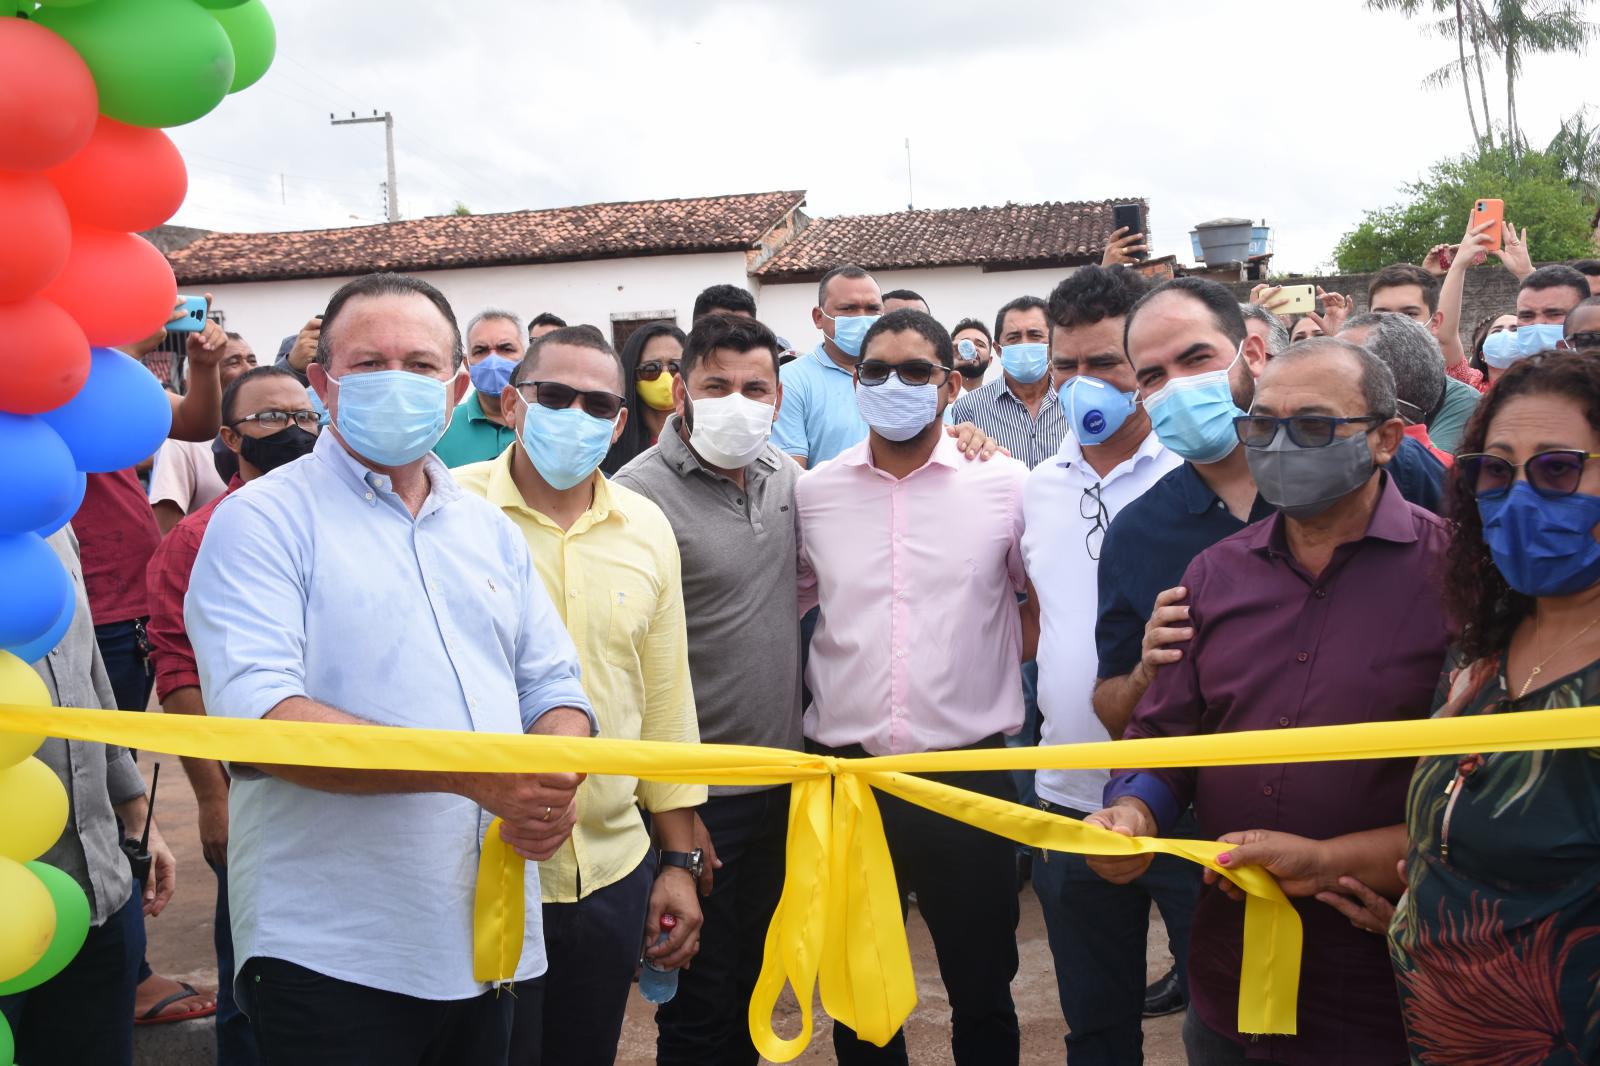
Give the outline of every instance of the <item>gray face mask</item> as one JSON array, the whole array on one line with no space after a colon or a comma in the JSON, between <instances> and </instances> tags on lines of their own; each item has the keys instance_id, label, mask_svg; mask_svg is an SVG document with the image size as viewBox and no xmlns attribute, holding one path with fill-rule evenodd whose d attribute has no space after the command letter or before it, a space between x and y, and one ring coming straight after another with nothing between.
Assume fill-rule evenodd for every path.
<instances>
[{"instance_id":1,"label":"gray face mask","mask_svg":"<svg viewBox=\"0 0 1600 1066\"><path fill-rule=\"evenodd\" d=\"M1293 443L1281 426L1277 435L1267 448L1246 448L1247 461L1260 495L1289 518L1306 519L1317 516L1368 481L1375 466L1365 431L1337 440L1324 448L1303 448Z\"/></svg>"}]
</instances>

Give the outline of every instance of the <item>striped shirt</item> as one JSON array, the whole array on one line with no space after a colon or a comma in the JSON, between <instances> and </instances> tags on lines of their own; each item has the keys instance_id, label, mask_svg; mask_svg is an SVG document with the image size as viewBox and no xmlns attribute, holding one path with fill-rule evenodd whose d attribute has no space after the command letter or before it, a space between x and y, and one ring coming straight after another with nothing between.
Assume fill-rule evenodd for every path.
<instances>
[{"instance_id":1,"label":"striped shirt","mask_svg":"<svg viewBox=\"0 0 1600 1066\"><path fill-rule=\"evenodd\" d=\"M1069 429L1054 388L1047 391L1040 405L1038 417L1034 419L1025 404L1012 393L1006 380L1002 377L974 391L964 393L953 407L955 423L972 422L1031 470L1042 461L1056 454Z\"/></svg>"}]
</instances>

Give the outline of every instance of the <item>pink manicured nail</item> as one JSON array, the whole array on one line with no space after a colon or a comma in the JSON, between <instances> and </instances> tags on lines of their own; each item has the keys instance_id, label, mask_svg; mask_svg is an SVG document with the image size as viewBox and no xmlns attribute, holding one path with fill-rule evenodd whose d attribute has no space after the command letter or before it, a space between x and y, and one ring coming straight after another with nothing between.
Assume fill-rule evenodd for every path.
<instances>
[{"instance_id":1,"label":"pink manicured nail","mask_svg":"<svg viewBox=\"0 0 1600 1066\"><path fill-rule=\"evenodd\" d=\"M1225 866L1230 864L1231 860L1231 853L1221 853L1217 859L1218 863Z\"/></svg>"}]
</instances>

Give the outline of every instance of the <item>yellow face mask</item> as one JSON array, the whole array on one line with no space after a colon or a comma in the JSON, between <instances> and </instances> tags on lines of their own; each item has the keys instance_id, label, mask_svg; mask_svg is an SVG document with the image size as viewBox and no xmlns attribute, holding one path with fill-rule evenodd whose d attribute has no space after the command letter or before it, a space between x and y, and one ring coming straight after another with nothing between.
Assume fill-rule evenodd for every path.
<instances>
[{"instance_id":1,"label":"yellow face mask","mask_svg":"<svg viewBox=\"0 0 1600 1066\"><path fill-rule=\"evenodd\" d=\"M651 408L658 411L670 411L674 409L673 392L673 383L677 376L663 371L654 380L636 380L636 389L640 399Z\"/></svg>"}]
</instances>

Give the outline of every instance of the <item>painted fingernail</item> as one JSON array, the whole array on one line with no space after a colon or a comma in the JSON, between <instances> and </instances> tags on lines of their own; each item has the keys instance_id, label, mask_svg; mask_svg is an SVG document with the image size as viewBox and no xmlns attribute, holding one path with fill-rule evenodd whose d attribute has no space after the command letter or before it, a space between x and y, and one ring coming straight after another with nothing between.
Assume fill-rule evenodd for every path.
<instances>
[{"instance_id":1,"label":"painted fingernail","mask_svg":"<svg viewBox=\"0 0 1600 1066\"><path fill-rule=\"evenodd\" d=\"M1221 853L1217 859L1218 863L1225 866L1231 864L1231 853Z\"/></svg>"}]
</instances>

